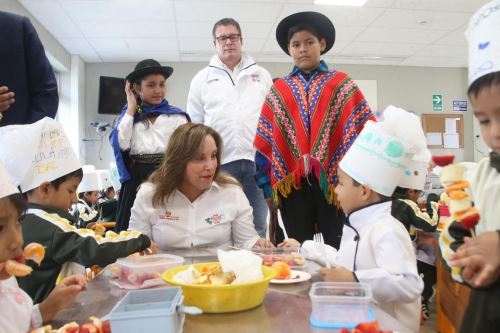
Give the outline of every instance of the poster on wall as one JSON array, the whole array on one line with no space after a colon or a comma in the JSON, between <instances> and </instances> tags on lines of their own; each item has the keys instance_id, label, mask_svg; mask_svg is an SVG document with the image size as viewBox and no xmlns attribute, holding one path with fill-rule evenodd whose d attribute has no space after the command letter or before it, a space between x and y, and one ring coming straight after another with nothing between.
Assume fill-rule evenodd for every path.
<instances>
[{"instance_id":1,"label":"poster on wall","mask_svg":"<svg viewBox=\"0 0 500 333\"><path fill-rule=\"evenodd\" d=\"M467 110L467 101L465 100L453 100L453 111L457 111L466 112Z\"/></svg>"}]
</instances>

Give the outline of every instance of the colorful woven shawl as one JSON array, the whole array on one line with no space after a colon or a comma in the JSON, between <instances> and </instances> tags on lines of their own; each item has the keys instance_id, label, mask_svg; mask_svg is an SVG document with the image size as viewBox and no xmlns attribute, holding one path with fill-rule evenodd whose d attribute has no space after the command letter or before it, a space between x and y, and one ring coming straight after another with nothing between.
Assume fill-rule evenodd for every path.
<instances>
[{"instance_id":1,"label":"colorful woven shawl","mask_svg":"<svg viewBox=\"0 0 500 333\"><path fill-rule=\"evenodd\" d=\"M334 189L337 183L337 170L338 164L361 130L366 120L376 120L363 95L354 82L344 73L333 70L326 72L316 72L308 82L300 75L290 75L276 81L267 96L260 115L254 146L271 164L269 169L274 200L278 203L278 192L285 198L293 188L299 189L301 183L300 178L311 173L315 175L329 203L335 203Z\"/></svg>"}]
</instances>

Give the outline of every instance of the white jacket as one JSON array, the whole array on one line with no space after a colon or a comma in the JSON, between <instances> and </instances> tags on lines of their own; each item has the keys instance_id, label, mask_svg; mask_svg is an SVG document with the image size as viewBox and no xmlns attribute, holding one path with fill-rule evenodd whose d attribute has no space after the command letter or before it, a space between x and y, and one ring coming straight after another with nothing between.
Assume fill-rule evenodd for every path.
<instances>
[{"instance_id":1,"label":"white jacket","mask_svg":"<svg viewBox=\"0 0 500 333\"><path fill-rule=\"evenodd\" d=\"M391 215L391 201L369 206L349 214L349 224L354 228L344 225L341 243L337 258L338 265L347 268L355 273L359 281L371 285L374 299L383 310L395 318L413 332L418 332L420 321L420 295L423 288L423 282L418 273L413 246L408 233L402 224Z\"/></svg>"},{"instance_id":2,"label":"white jacket","mask_svg":"<svg viewBox=\"0 0 500 333\"><path fill-rule=\"evenodd\" d=\"M242 248L250 249L260 238L254 228L253 221L252 209L242 189L236 185L219 185L213 181L211 188L205 191L202 195L192 202L178 190L172 194L167 203L161 207L153 208L152 198L156 185L146 182L141 185L131 211L129 230L139 230L158 244L159 249L163 252L192 256L201 255L216 255L218 248L225 249L229 246L235 245Z\"/></svg>"},{"instance_id":3,"label":"white jacket","mask_svg":"<svg viewBox=\"0 0 500 333\"><path fill-rule=\"evenodd\" d=\"M15 277L11 275L8 279L0 280L0 332L27 332L31 328L36 328L42 325L42 318L38 306L38 304L34 306L32 300L27 293L19 287Z\"/></svg>"},{"instance_id":4,"label":"white jacket","mask_svg":"<svg viewBox=\"0 0 500 333\"><path fill-rule=\"evenodd\" d=\"M268 71L257 65L250 56L243 54L240 64L236 67L233 73L225 67L217 55L212 56L209 66L197 73L191 82L187 105L187 112L194 123L202 123L215 129L221 136L224 142L224 148L222 156L222 164L237 160L245 159L253 161L255 152L253 145L258 119L266 96L272 84L272 78Z\"/></svg>"}]
</instances>

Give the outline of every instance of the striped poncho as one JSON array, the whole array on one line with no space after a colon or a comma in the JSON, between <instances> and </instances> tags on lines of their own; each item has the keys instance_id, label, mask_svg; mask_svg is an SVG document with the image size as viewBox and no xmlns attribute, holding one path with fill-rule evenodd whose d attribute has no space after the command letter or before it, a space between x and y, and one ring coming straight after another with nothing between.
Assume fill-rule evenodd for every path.
<instances>
[{"instance_id":1,"label":"striped poncho","mask_svg":"<svg viewBox=\"0 0 500 333\"><path fill-rule=\"evenodd\" d=\"M258 123L257 132L254 144L257 151L256 163L259 170L263 170L270 178L274 202L278 204L278 193L286 198L293 188L299 189L301 183L300 178L311 173L316 176L327 200L332 205L335 201L334 189L337 183L337 170L338 164L361 130L366 121L375 119L365 98L354 82L344 73L329 69L325 71L318 71L307 81L299 74L291 74L275 82L265 100Z\"/></svg>"}]
</instances>

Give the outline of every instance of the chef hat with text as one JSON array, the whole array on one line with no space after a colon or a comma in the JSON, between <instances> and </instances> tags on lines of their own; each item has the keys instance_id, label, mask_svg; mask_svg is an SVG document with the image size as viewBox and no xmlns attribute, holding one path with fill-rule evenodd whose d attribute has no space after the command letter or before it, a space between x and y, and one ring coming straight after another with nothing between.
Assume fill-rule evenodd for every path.
<instances>
[{"instance_id":1,"label":"chef hat with text","mask_svg":"<svg viewBox=\"0 0 500 333\"><path fill-rule=\"evenodd\" d=\"M32 124L26 125L13 125L0 127L0 141L2 145L0 148L0 160L18 185L23 193L40 186L44 182L51 181L64 176L81 168L80 163L62 127L62 125L53 119L46 117Z\"/></svg>"},{"instance_id":2,"label":"chef hat with text","mask_svg":"<svg viewBox=\"0 0 500 333\"><path fill-rule=\"evenodd\" d=\"M14 181L10 175L8 173L4 166L0 163L0 199L4 198L10 195L17 193L19 193L19 191Z\"/></svg>"},{"instance_id":3,"label":"chef hat with text","mask_svg":"<svg viewBox=\"0 0 500 333\"><path fill-rule=\"evenodd\" d=\"M99 181L97 170L96 170L94 165L84 165L82 168L83 172L83 176L82 180L79 185L77 190L79 194L80 193L98 191L100 190L100 186Z\"/></svg>"},{"instance_id":4,"label":"chef hat with text","mask_svg":"<svg viewBox=\"0 0 500 333\"><path fill-rule=\"evenodd\" d=\"M408 167L413 156L418 149L419 143L413 140L421 128L420 122L417 116L402 109L390 105L384 112L383 122L376 123L369 120L339 164L340 168L352 178L361 184L367 185L376 192L385 196L392 196L395 189L400 183L402 178Z\"/></svg>"},{"instance_id":5,"label":"chef hat with text","mask_svg":"<svg viewBox=\"0 0 500 333\"><path fill-rule=\"evenodd\" d=\"M491 73L500 71L500 0L495 0L486 4L476 11L470 20L466 35L469 45L468 83L469 87L474 81L483 76Z\"/></svg>"}]
</instances>

